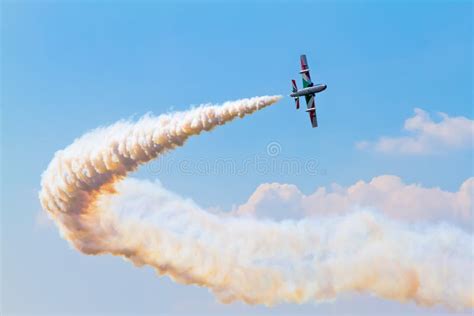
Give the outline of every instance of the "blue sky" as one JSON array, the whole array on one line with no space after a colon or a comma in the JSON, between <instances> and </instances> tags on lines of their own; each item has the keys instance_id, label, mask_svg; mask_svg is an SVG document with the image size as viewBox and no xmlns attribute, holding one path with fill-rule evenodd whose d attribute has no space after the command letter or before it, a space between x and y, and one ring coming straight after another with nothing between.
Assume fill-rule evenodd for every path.
<instances>
[{"instance_id":1,"label":"blue sky","mask_svg":"<svg viewBox=\"0 0 474 316\"><path fill-rule=\"evenodd\" d=\"M206 289L173 284L168 278L157 278L149 268L136 269L122 260L108 256L86 257L72 250L54 228L38 225L40 177L54 153L90 129L145 114L187 109L191 105L269 94L289 94L291 78L298 80L299 55L306 52L314 81L327 83L328 89L317 98L320 128L312 130L305 113L295 111L292 99L286 98L277 105L190 141L167 158L176 160L230 158L238 160L265 153L268 142L279 142L282 157L317 160L323 172L317 176L250 172L240 176L229 174L192 176L175 171L158 175L143 167L137 176L161 181L169 189L196 200L201 206L228 209L244 202L261 182L294 183L304 192L335 182L345 186L386 173L399 176L406 182L456 191L464 180L473 174L471 149L454 150L427 156L399 156L357 150L354 144L361 140L373 140L383 135L399 136L404 122L417 106L431 113L441 111L453 116L472 117L472 3L459 1L383 2L302 2L254 3L182 2L178 4L128 1L116 2L6 1L1 4L2 209L2 310L7 314L99 314L218 313L349 313L355 306L360 313L373 312L379 308L389 308L395 312L445 313L443 308L425 309L363 296L349 296L330 304L283 305L272 309L235 304L228 306L220 305Z\"/></svg>"}]
</instances>

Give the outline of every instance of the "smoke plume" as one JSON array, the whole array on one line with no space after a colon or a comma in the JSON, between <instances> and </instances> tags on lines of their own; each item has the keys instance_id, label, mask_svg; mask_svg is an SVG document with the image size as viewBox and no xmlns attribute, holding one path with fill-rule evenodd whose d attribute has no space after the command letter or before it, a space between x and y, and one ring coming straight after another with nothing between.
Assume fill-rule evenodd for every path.
<instances>
[{"instance_id":1,"label":"smoke plume","mask_svg":"<svg viewBox=\"0 0 474 316\"><path fill-rule=\"evenodd\" d=\"M205 105L187 111L168 114L157 117L146 116L136 122L121 121L110 126L94 130L76 140L65 149L57 152L42 177L41 202L43 207L56 222L63 236L77 249L86 254L111 254L124 257L138 266L151 265L160 275L167 275L177 282L207 287L224 303L239 300L251 304L295 303L330 300L345 292L366 292L385 298L403 301L411 300L423 305L441 304L458 309L474 307L473 279L471 273L473 259L471 234L450 225L415 226L405 225L368 211L361 210L342 216L281 221L262 220L207 212L191 201L166 190L160 184L126 178L127 174L160 155L183 144L190 137L261 109L278 101L281 96L265 96L225 103L219 106Z\"/></svg>"}]
</instances>

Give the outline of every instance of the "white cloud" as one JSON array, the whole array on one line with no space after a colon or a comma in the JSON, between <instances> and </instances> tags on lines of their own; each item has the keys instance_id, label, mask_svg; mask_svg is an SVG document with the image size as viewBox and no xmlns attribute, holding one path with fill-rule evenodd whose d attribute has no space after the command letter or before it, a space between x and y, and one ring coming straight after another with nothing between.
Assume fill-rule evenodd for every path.
<instances>
[{"instance_id":1,"label":"white cloud","mask_svg":"<svg viewBox=\"0 0 474 316\"><path fill-rule=\"evenodd\" d=\"M409 221L446 221L459 223L463 225L472 226L473 214L474 177L469 178L462 184L457 192L444 191L437 187L427 188L417 184L405 184L399 177L391 175L384 175L373 178L370 182L360 181L346 188L333 183L329 188L321 187L309 195L305 195L294 185L274 183L261 184L250 197L247 202L237 207L234 212L241 215L253 215L259 217L276 219L293 218L315 215L343 214L352 211L356 208L368 208L373 209L395 219Z\"/></svg>"},{"instance_id":2,"label":"white cloud","mask_svg":"<svg viewBox=\"0 0 474 316\"><path fill-rule=\"evenodd\" d=\"M427 112L416 107L414 116L409 118L405 121L404 128L410 135L398 137L381 137L376 142L362 141L355 144L358 149L369 149L386 153L415 154L426 154L441 150L465 148L473 145L474 135L474 121L464 117L451 117L444 113L438 113L441 119L439 122L435 122Z\"/></svg>"}]
</instances>

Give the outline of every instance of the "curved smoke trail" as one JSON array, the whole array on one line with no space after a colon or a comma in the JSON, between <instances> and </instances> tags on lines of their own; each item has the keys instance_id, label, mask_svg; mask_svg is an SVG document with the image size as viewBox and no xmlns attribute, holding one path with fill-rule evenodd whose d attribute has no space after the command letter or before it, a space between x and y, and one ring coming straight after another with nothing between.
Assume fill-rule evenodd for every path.
<instances>
[{"instance_id":1,"label":"curved smoke trail","mask_svg":"<svg viewBox=\"0 0 474 316\"><path fill-rule=\"evenodd\" d=\"M254 304L268 304L332 299L342 292L361 291L400 301L411 300L424 305L442 304L456 308L474 308L473 280L467 273L472 267L472 236L456 228L441 225L430 227L407 227L368 212L356 212L348 216L328 218L322 220L306 219L299 221L273 222L208 213L192 202L167 191L158 184L125 178L128 173L165 152L183 144L189 136L195 135L275 103L280 96L266 96L226 103L220 106L202 106L188 111L153 117L144 117L135 123L119 122L109 127L96 129L78 139L64 150L58 151L43 175L40 197L43 208L55 219L64 237L83 253L90 254L108 253L125 257L137 265L149 265L180 283L193 284L209 287L223 303L239 300Z\"/></svg>"}]
</instances>

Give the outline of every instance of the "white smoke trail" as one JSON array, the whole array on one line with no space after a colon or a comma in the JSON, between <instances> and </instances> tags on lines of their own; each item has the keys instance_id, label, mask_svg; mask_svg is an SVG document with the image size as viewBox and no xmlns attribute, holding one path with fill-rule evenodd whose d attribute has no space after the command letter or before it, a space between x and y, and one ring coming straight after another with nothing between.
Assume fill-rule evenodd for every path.
<instances>
[{"instance_id":1,"label":"white smoke trail","mask_svg":"<svg viewBox=\"0 0 474 316\"><path fill-rule=\"evenodd\" d=\"M147 264L178 282L205 286L212 290L223 303L239 300L254 304L272 304L280 302L300 302L331 299L344 292L357 291L369 292L381 297L403 301L411 300L424 305L442 304L455 308L474 308L473 278L470 274L473 260L472 235L450 226L408 227L364 211L341 217L326 218L322 220L306 219L299 221L271 222L208 213L192 202L167 191L158 184L130 179L121 180L131 171L168 150L182 145L187 138L277 102L280 96L247 99L226 103L221 106L204 106L185 112L154 117L145 117L135 123L120 122L106 128L98 129L80 138L64 150L58 152L43 175L40 196L43 207L56 221L65 237L78 249L87 254L108 253L125 257L137 265Z\"/></svg>"}]
</instances>

